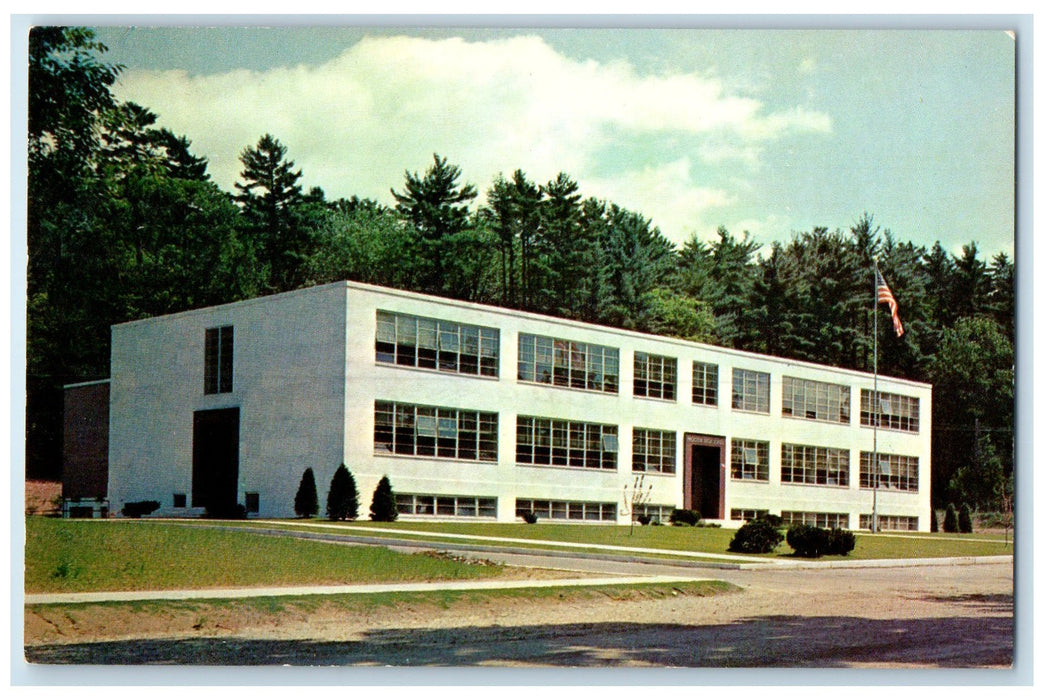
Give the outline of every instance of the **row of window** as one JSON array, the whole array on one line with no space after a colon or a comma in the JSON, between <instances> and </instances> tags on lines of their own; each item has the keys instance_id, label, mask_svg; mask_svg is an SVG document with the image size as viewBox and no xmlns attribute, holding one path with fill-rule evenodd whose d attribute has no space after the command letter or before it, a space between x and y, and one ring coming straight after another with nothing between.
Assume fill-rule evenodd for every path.
<instances>
[{"instance_id":1,"label":"row of window","mask_svg":"<svg viewBox=\"0 0 1044 700\"><path fill-rule=\"evenodd\" d=\"M497 377L499 373L499 331L495 329L403 314L377 311L376 360L383 363L430 369L453 373Z\"/></svg>"},{"instance_id":2,"label":"row of window","mask_svg":"<svg viewBox=\"0 0 1044 700\"><path fill-rule=\"evenodd\" d=\"M496 518L496 511L497 499L493 497L442 495L423 495L396 493L396 504L398 513L405 515L428 515L462 517L477 517Z\"/></svg>"},{"instance_id":3,"label":"row of window","mask_svg":"<svg viewBox=\"0 0 1044 700\"><path fill-rule=\"evenodd\" d=\"M374 451L406 455L450 458L454 459L496 462L498 457L497 441L498 415L494 413L380 401L375 401Z\"/></svg>"},{"instance_id":4,"label":"row of window","mask_svg":"<svg viewBox=\"0 0 1044 700\"><path fill-rule=\"evenodd\" d=\"M528 334L519 334L518 372L517 376L520 381L534 382L569 388L590 390L608 393L618 393L619 350L611 347Z\"/></svg>"},{"instance_id":5,"label":"row of window","mask_svg":"<svg viewBox=\"0 0 1044 700\"><path fill-rule=\"evenodd\" d=\"M615 521L617 517L617 504L604 502L566 501L555 500L523 499L516 499L516 517L521 518L528 512L532 512L542 519L560 520Z\"/></svg>"}]
</instances>

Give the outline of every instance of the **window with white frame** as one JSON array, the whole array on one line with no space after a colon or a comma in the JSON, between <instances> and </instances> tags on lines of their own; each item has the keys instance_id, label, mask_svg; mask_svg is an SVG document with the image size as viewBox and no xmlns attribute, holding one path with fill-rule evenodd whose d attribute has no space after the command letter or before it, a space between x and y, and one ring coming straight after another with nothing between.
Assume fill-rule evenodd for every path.
<instances>
[{"instance_id":1,"label":"window with white frame","mask_svg":"<svg viewBox=\"0 0 1044 700\"><path fill-rule=\"evenodd\" d=\"M782 412L784 416L846 424L850 423L850 387L824 382L785 376L782 379Z\"/></svg>"},{"instance_id":2,"label":"window with white frame","mask_svg":"<svg viewBox=\"0 0 1044 700\"><path fill-rule=\"evenodd\" d=\"M844 449L784 443L781 448L781 482L786 483L816 485L845 486L849 485L849 451Z\"/></svg>"},{"instance_id":3,"label":"window with white frame","mask_svg":"<svg viewBox=\"0 0 1044 700\"><path fill-rule=\"evenodd\" d=\"M499 333L497 329L378 310L375 351L377 363L423 368L450 373L498 377Z\"/></svg>"},{"instance_id":4,"label":"window with white frame","mask_svg":"<svg viewBox=\"0 0 1044 700\"><path fill-rule=\"evenodd\" d=\"M918 531L919 520L917 516L903 516L887 515L877 514L878 530L885 531ZM860 514L860 523L859 527L862 529L870 529L872 524L873 515L868 513L866 514Z\"/></svg>"},{"instance_id":5,"label":"window with white frame","mask_svg":"<svg viewBox=\"0 0 1044 700\"><path fill-rule=\"evenodd\" d=\"M641 472L655 472L669 474L675 473L676 453L676 434L672 431L664 431L642 428L634 428L632 435L632 471Z\"/></svg>"},{"instance_id":6,"label":"window with white frame","mask_svg":"<svg viewBox=\"0 0 1044 700\"><path fill-rule=\"evenodd\" d=\"M745 480L768 481L768 455L769 443L765 441L732 438L731 443L731 478L735 480Z\"/></svg>"},{"instance_id":7,"label":"window with white frame","mask_svg":"<svg viewBox=\"0 0 1044 700\"><path fill-rule=\"evenodd\" d=\"M634 368L633 391L634 396L674 400L676 395L677 367L677 359L641 352L634 352Z\"/></svg>"},{"instance_id":8,"label":"window with white frame","mask_svg":"<svg viewBox=\"0 0 1044 700\"><path fill-rule=\"evenodd\" d=\"M521 518L528 512L536 514L539 518L553 520L595 521L615 521L617 517L617 503L550 500L519 498L516 501L516 517Z\"/></svg>"},{"instance_id":9,"label":"window with white frame","mask_svg":"<svg viewBox=\"0 0 1044 700\"><path fill-rule=\"evenodd\" d=\"M693 381L692 400L693 404L701 404L711 406L716 406L718 402L718 365L694 361L692 369Z\"/></svg>"},{"instance_id":10,"label":"window with white frame","mask_svg":"<svg viewBox=\"0 0 1044 700\"><path fill-rule=\"evenodd\" d=\"M516 435L516 460L518 464L541 466L556 466L597 469L616 469L617 464L618 442L617 426L530 416L518 416Z\"/></svg>"},{"instance_id":11,"label":"window with white frame","mask_svg":"<svg viewBox=\"0 0 1044 700\"><path fill-rule=\"evenodd\" d=\"M783 523L789 525L804 524L827 529L849 527L849 515L845 513L817 512L804 511L781 511L781 518Z\"/></svg>"},{"instance_id":12,"label":"window with white frame","mask_svg":"<svg viewBox=\"0 0 1044 700\"><path fill-rule=\"evenodd\" d=\"M768 509L753 509L733 508L730 512L730 519L734 521L749 521L756 520L768 514Z\"/></svg>"},{"instance_id":13,"label":"window with white frame","mask_svg":"<svg viewBox=\"0 0 1044 700\"><path fill-rule=\"evenodd\" d=\"M917 456L877 453L877 472L879 476L878 488L914 492L918 491L918 482L919 460ZM872 489L874 484L874 452L861 451L860 456L860 487Z\"/></svg>"},{"instance_id":14,"label":"window with white frame","mask_svg":"<svg viewBox=\"0 0 1044 700\"><path fill-rule=\"evenodd\" d=\"M877 425L881 428L915 433L919 432L919 398L884 392L877 392L878 399L876 412L874 408L874 390L862 389L860 401L860 425L872 427L877 417Z\"/></svg>"},{"instance_id":15,"label":"window with white frame","mask_svg":"<svg viewBox=\"0 0 1044 700\"><path fill-rule=\"evenodd\" d=\"M419 494L412 494L396 493L396 504L398 513L404 515L495 518L497 501L495 497Z\"/></svg>"},{"instance_id":16,"label":"window with white frame","mask_svg":"<svg viewBox=\"0 0 1044 700\"><path fill-rule=\"evenodd\" d=\"M494 413L443 407L417 405L384 401L375 401L374 449L377 454L387 453L406 455L492 462L497 461L497 433L498 415Z\"/></svg>"},{"instance_id":17,"label":"window with white frame","mask_svg":"<svg viewBox=\"0 0 1044 700\"><path fill-rule=\"evenodd\" d=\"M732 395L732 408L738 410L769 414L770 406L770 377L768 373L737 368L733 368Z\"/></svg>"},{"instance_id":18,"label":"window with white frame","mask_svg":"<svg viewBox=\"0 0 1044 700\"><path fill-rule=\"evenodd\" d=\"M204 379L205 379L204 394L230 393L233 389L233 351L234 341L233 326L224 326L205 329Z\"/></svg>"},{"instance_id":19,"label":"window with white frame","mask_svg":"<svg viewBox=\"0 0 1044 700\"><path fill-rule=\"evenodd\" d=\"M583 389L608 393L618 393L619 361L619 349L611 347L529 334L519 334L518 380L576 389Z\"/></svg>"}]
</instances>

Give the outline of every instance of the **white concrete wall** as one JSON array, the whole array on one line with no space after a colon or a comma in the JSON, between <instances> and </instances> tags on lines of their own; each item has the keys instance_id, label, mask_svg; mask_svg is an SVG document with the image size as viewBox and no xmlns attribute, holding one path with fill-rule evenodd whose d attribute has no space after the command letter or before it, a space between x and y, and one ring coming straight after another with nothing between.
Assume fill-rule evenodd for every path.
<instances>
[{"instance_id":1,"label":"white concrete wall","mask_svg":"<svg viewBox=\"0 0 1044 700\"><path fill-rule=\"evenodd\" d=\"M341 459L343 450L345 309L343 283L114 326L112 332L109 496L116 513L127 501L156 500L162 503L159 514L198 514L199 509L173 510L173 493L185 493L191 506L193 413L200 410L240 406L239 503L247 492L260 493L260 516L293 516L293 500L304 469L313 467L323 506L325 489ZM204 329L227 325L234 326L234 377L232 393L204 395Z\"/></svg>"}]
</instances>

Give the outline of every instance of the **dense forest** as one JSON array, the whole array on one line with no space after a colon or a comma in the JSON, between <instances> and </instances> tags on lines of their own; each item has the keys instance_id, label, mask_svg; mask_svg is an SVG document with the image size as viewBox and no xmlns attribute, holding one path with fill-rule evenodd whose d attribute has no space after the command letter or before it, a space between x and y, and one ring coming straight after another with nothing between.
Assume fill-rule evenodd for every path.
<instances>
[{"instance_id":1,"label":"dense forest","mask_svg":"<svg viewBox=\"0 0 1044 700\"><path fill-rule=\"evenodd\" d=\"M233 192L225 192L209 178L207 160L192 153L190 140L157 126L158 117L146 107L116 100L111 90L122 68L104 61L105 49L88 29L44 27L31 32L29 72L27 339L27 474L35 478L56 478L60 472L62 384L108 376L110 324L339 280L350 279L862 370L873 367L874 260L894 292L907 333L897 338L883 306L878 336L880 373L933 383L932 438L932 497L937 506L952 501L984 509L1000 508L1013 487L1014 263L1003 253L984 261L973 242L955 257L937 243L930 249L903 242L863 212L843 229L816 228L768 245L720 227L709 243L695 237L676 247L642 214L581 193L580 184L563 172L547 183L534 182L521 170L497 176L483 198L449 159L437 154L424 172L405 172L402 183L390 183L393 207L365 198L329 199L319 187L306 190L287 146L268 133L241 151L242 170Z\"/></svg>"}]
</instances>

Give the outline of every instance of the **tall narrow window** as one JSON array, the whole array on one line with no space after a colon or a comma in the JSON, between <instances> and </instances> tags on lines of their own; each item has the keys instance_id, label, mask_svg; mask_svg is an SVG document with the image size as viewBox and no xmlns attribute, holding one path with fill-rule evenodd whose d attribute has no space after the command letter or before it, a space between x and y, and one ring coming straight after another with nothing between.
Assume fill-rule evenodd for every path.
<instances>
[{"instance_id":1,"label":"tall narrow window","mask_svg":"<svg viewBox=\"0 0 1044 700\"><path fill-rule=\"evenodd\" d=\"M769 413L770 395L769 373L733 368L732 409L762 413Z\"/></svg>"},{"instance_id":2,"label":"tall narrow window","mask_svg":"<svg viewBox=\"0 0 1044 700\"><path fill-rule=\"evenodd\" d=\"M233 383L233 326L225 326L218 328L210 328L205 330L205 364L204 368L205 384L204 390L206 394L228 393L232 391Z\"/></svg>"},{"instance_id":3,"label":"tall narrow window","mask_svg":"<svg viewBox=\"0 0 1044 700\"><path fill-rule=\"evenodd\" d=\"M718 365L693 361L693 380L692 403L713 406L717 406L718 374Z\"/></svg>"}]
</instances>

